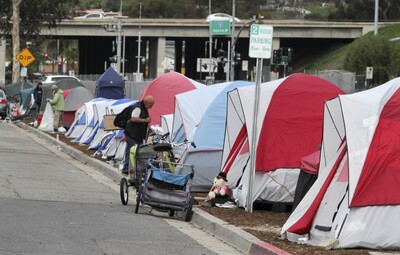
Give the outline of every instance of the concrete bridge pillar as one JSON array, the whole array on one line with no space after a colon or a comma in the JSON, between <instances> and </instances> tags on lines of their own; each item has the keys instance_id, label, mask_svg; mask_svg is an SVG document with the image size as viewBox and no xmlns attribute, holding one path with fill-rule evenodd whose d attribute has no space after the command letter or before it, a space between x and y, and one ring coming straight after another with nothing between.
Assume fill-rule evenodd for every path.
<instances>
[{"instance_id":1,"label":"concrete bridge pillar","mask_svg":"<svg viewBox=\"0 0 400 255\"><path fill-rule=\"evenodd\" d=\"M165 59L165 50L166 38L164 37L160 37L156 38L151 38L150 40L149 53L149 78L155 78L165 73L165 69L162 65L162 63Z\"/></svg>"}]
</instances>

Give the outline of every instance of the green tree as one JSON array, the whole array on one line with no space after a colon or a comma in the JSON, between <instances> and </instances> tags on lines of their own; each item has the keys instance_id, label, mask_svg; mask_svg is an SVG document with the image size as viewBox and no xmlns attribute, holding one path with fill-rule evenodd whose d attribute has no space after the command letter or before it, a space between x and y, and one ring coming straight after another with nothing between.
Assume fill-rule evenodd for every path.
<instances>
[{"instance_id":1,"label":"green tree","mask_svg":"<svg viewBox=\"0 0 400 255\"><path fill-rule=\"evenodd\" d=\"M105 3L105 8L103 8L107 11L109 11L118 12L120 9L120 3L121 3L120 1L110 0L106 0Z\"/></svg>"},{"instance_id":2,"label":"green tree","mask_svg":"<svg viewBox=\"0 0 400 255\"><path fill-rule=\"evenodd\" d=\"M126 13L129 17L135 18L139 17L139 8L140 2L142 2L142 18L196 18L198 11L199 6L192 1L184 0L142 0L142 1L137 0L133 1L127 6Z\"/></svg>"},{"instance_id":3,"label":"green tree","mask_svg":"<svg viewBox=\"0 0 400 255\"><path fill-rule=\"evenodd\" d=\"M211 13L221 13L232 14L232 0L218 1L214 0L208 1L210 0L132 0L124 10L124 15L127 15L132 18L139 17L139 6L142 1L142 18L170 18L205 19L209 13L209 5L211 1ZM268 12L259 10L260 0L236 0L236 5L235 16L241 19L249 19L256 15L260 14L266 17L271 15Z\"/></svg>"},{"instance_id":4,"label":"green tree","mask_svg":"<svg viewBox=\"0 0 400 255\"><path fill-rule=\"evenodd\" d=\"M337 8L335 12L330 13L329 18L331 20L345 19L346 20L367 20L369 21L374 20L375 12L375 0L353 0L351 1L341 1L336 3ZM379 20L398 20L400 17L400 2L397 0L379 0Z\"/></svg>"},{"instance_id":5,"label":"green tree","mask_svg":"<svg viewBox=\"0 0 400 255\"><path fill-rule=\"evenodd\" d=\"M0 24L0 29L6 37L12 37L13 51L13 82L18 82L20 74L19 69L19 64L16 58L17 55L20 51L20 41L24 43L29 40L32 40L38 37L42 25L46 24L49 29L56 27L56 24L71 14L70 12L78 1L76 0L67 0L63 1L53 0L0 0L0 14L2 18Z\"/></svg>"},{"instance_id":6,"label":"green tree","mask_svg":"<svg viewBox=\"0 0 400 255\"><path fill-rule=\"evenodd\" d=\"M392 65L397 61L394 57L395 52L392 43L385 38L381 36L366 35L358 39L352 44L344 61L344 69L361 74L365 73L366 67L370 66L374 68L374 72L373 79L370 86L375 86L386 82L396 76L397 76L398 69Z\"/></svg>"},{"instance_id":7,"label":"green tree","mask_svg":"<svg viewBox=\"0 0 400 255\"><path fill-rule=\"evenodd\" d=\"M75 67L76 62L78 59L78 41L76 40L65 40L64 43L61 53L62 56L64 61L66 62L68 68L72 69L70 70L75 70L76 66Z\"/></svg>"}]
</instances>

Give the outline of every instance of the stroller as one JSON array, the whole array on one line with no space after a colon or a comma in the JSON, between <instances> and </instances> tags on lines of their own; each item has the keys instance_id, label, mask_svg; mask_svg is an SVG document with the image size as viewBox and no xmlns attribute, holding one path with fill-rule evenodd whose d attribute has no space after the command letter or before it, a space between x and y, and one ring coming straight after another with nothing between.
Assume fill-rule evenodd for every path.
<instances>
[{"instance_id":1,"label":"stroller","mask_svg":"<svg viewBox=\"0 0 400 255\"><path fill-rule=\"evenodd\" d=\"M188 222L191 220L192 210L194 202L194 197L191 191L194 174L194 169L193 165L187 165L160 160L149 159L148 164L142 184L138 189L138 194L136 203L135 212L137 214L141 205L147 205L159 211L168 212L169 217L173 217L176 211L182 211L184 214L184 220ZM177 174L172 172L167 166L171 166L172 164L178 172L185 174Z\"/></svg>"},{"instance_id":2,"label":"stroller","mask_svg":"<svg viewBox=\"0 0 400 255\"><path fill-rule=\"evenodd\" d=\"M157 159L169 161L174 162L174 155L172 147L169 143L156 143L154 144L145 144L133 146L130 151L130 162L132 167L130 169L127 177L122 177L120 181L120 195L121 201L123 205L127 205L129 198L129 191L131 187L138 191L138 187L140 187L143 181L144 175L148 166L148 159ZM164 163L164 167L169 167L169 169L174 170L174 165Z\"/></svg>"}]
</instances>

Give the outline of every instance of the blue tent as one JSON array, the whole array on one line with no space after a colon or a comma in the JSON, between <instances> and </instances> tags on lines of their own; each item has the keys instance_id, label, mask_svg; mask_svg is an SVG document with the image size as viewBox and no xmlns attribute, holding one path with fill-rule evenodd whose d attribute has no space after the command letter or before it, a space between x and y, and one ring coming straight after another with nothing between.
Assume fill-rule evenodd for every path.
<instances>
[{"instance_id":1,"label":"blue tent","mask_svg":"<svg viewBox=\"0 0 400 255\"><path fill-rule=\"evenodd\" d=\"M96 84L96 90L95 97L100 97L110 99L121 99L125 97L125 82L120 75L116 72L114 68L110 67L102 74L102 75L98 80Z\"/></svg>"},{"instance_id":2,"label":"blue tent","mask_svg":"<svg viewBox=\"0 0 400 255\"><path fill-rule=\"evenodd\" d=\"M193 182L193 186L198 190L209 190L213 182L214 178L219 172L221 168L222 154L224 143L228 102L228 93L236 88L246 86L254 86L255 82L241 81L234 81L227 84L218 94L209 105L207 109L204 113L194 132L190 141L194 143L195 147L191 143L188 147L180 162L181 163L190 165L194 165L197 170Z\"/></svg>"}]
</instances>

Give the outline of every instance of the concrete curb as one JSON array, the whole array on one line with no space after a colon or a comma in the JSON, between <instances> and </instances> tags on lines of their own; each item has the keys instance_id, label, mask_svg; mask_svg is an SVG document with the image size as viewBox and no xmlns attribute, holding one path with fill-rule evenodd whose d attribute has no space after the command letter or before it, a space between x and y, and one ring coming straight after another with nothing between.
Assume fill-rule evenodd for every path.
<instances>
[{"instance_id":1,"label":"concrete curb","mask_svg":"<svg viewBox=\"0 0 400 255\"><path fill-rule=\"evenodd\" d=\"M192 223L236 248L245 254L252 255L291 255L289 253L262 241L256 237L248 233L241 229L207 213L199 208L193 208L193 214L191 222ZM65 144L37 129L29 126L22 122L14 122L15 125L23 129L36 134L50 144L59 147L62 151L81 162L94 168L113 180L119 183L121 176L118 169L111 166L95 158L89 156L76 149Z\"/></svg>"},{"instance_id":2,"label":"concrete curb","mask_svg":"<svg viewBox=\"0 0 400 255\"><path fill-rule=\"evenodd\" d=\"M245 254L252 255L291 255L289 253L269 244L262 241L256 237L250 234L239 228L209 214L198 208L194 208L191 222L209 233L221 239L239 250Z\"/></svg>"}]
</instances>

